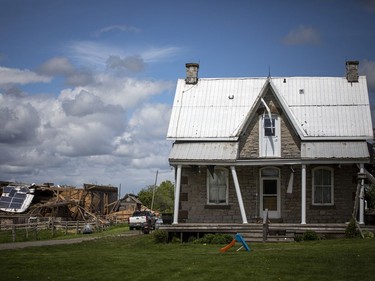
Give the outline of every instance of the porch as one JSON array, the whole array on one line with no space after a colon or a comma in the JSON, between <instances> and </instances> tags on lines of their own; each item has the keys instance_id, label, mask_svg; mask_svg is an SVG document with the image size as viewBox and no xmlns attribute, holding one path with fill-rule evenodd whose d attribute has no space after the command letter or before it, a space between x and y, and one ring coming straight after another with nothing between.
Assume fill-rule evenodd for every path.
<instances>
[{"instance_id":1,"label":"porch","mask_svg":"<svg viewBox=\"0 0 375 281\"><path fill-rule=\"evenodd\" d=\"M302 224L280 223L271 223L266 224L258 223L237 224L215 223L183 223L167 225L161 225L159 229L167 231L170 237L175 235L185 242L192 238L200 238L209 233L218 233L234 235L239 232L244 238L246 242L293 242L296 236L304 234L307 231L313 231L321 237L325 239L344 238L347 225L346 223L314 224ZM371 225L361 225L361 230L375 233L375 226Z\"/></svg>"}]
</instances>

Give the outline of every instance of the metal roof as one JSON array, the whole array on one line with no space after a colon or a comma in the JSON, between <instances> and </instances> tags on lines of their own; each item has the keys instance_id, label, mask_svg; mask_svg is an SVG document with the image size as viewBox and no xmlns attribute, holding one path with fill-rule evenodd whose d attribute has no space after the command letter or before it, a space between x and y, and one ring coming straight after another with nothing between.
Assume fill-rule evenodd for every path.
<instances>
[{"instance_id":1,"label":"metal roof","mask_svg":"<svg viewBox=\"0 0 375 281\"><path fill-rule=\"evenodd\" d=\"M214 141L231 140L237 140L248 117L256 110L255 104L264 93L263 89L269 85L275 94L288 117L299 133L302 139L328 139L333 140L338 138L347 139L365 139L372 138L373 133L366 78L361 76L358 83L350 83L343 77L310 77L252 78L200 78L196 85L187 85L183 79L178 79L176 92L167 137L168 139L183 140L210 140Z\"/></svg>"},{"instance_id":2,"label":"metal roof","mask_svg":"<svg viewBox=\"0 0 375 281\"><path fill-rule=\"evenodd\" d=\"M212 161L216 160L225 161L235 161L237 157L238 146L238 142L191 142L187 143L175 143L172 148L169 158L170 161L176 160L197 161L203 160L206 161Z\"/></svg>"},{"instance_id":3,"label":"metal roof","mask_svg":"<svg viewBox=\"0 0 375 281\"><path fill-rule=\"evenodd\" d=\"M349 158L369 158L369 152L367 142L363 141L357 141L355 142L305 142L301 144L301 158L304 159L312 158L310 159L323 158L338 158L342 159Z\"/></svg>"}]
</instances>

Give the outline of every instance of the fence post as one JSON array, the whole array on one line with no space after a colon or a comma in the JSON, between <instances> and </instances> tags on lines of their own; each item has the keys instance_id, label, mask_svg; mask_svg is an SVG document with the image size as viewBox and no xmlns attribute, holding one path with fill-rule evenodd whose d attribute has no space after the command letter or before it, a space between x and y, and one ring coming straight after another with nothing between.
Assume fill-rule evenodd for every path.
<instances>
[{"instance_id":1,"label":"fence post","mask_svg":"<svg viewBox=\"0 0 375 281\"><path fill-rule=\"evenodd\" d=\"M67 235L68 229L68 221L66 221L65 224L65 235Z\"/></svg>"},{"instance_id":2,"label":"fence post","mask_svg":"<svg viewBox=\"0 0 375 281\"><path fill-rule=\"evenodd\" d=\"M76 234L79 234L79 221L77 221L76 224Z\"/></svg>"},{"instance_id":3,"label":"fence post","mask_svg":"<svg viewBox=\"0 0 375 281\"><path fill-rule=\"evenodd\" d=\"M50 227L51 225L51 232L53 238L55 234L55 228L54 223L55 221L53 216L51 219Z\"/></svg>"},{"instance_id":4,"label":"fence post","mask_svg":"<svg viewBox=\"0 0 375 281\"><path fill-rule=\"evenodd\" d=\"M14 223L13 222L12 229L12 241L15 242L16 242L16 227Z\"/></svg>"}]
</instances>

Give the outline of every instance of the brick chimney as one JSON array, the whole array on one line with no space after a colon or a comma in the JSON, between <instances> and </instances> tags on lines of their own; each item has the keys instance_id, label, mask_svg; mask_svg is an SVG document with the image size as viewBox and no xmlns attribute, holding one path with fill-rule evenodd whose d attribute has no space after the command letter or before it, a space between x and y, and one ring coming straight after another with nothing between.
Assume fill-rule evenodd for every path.
<instances>
[{"instance_id":1,"label":"brick chimney","mask_svg":"<svg viewBox=\"0 0 375 281\"><path fill-rule=\"evenodd\" d=\"M198 76L199 64L197 63L186 63L186 78L185 80L186 84L197 84L198 82Z\"/></svg>"},{"instance_id":2,"label":"brick chimney","mask_svg":"<svg viewBox=\"0 0 375 281\"><path fill-rule=\"evenodd\" d=\"M346 64L346 75L347 81L351 83L356 82L358 82L358 78L359 76L358 71L359 61L347 61Z\"/></svg>"}]
</instances>

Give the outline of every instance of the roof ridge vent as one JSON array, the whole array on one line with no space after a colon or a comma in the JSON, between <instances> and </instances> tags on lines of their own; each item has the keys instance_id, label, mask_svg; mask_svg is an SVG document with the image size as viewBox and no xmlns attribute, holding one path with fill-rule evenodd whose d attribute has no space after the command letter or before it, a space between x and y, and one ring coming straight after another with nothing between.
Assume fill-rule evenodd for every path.
<instances>
[{"instance_id":1,"label":"roof ridge vent","mask_svg":"<svg viewBox=\"0 0 375 281\"><path fill-rule=\"evenodd\" d=\"M197 63L186 63L186 78L185 80L186 84L197 84L198 82L198 76L199 64Z\"/></svg>"},{"instance_id":2,"label":"roof ridge vent","mask_svg":"<svg viewBox=\"0 0 375 281\"><path fill-rule=\"evenodd\" d=\"M346 75L347 81L351 83L356 82L358 82L359 74L358 76L358 71L359 61L346 61Z\"/></svg>"}]
</instances>

